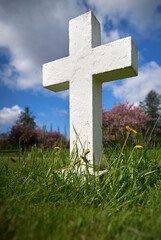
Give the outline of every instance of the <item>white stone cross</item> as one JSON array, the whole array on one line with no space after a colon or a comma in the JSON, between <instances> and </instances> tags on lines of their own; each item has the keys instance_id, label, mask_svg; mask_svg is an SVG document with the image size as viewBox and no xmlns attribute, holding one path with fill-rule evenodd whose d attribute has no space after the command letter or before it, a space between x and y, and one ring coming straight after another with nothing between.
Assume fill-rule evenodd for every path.
<instances>
[{"instance_id":1,"label":"white stone cross","mask_svg":"<svg viewBox=\"0 0 161 240\"><path fill-rule=\"evenodd\" d=\"M95 158L95 165L101 160L102 144L102 83L125 78L136 76L138 71L137 49L131 37L129 37L109 43L110 44L101 45L100 24L92 12L91 11L69 21L69 56L43 65L43 86L46 88L55 92L61 91L69 89L70 91L70 151L72 152L75 143L77 142L78 154L82 154L83 150L90 149L90 153L88 155L88 160L92 163ZM79 136L78 140L75 139Z\"/></svg>"}]
</instances>

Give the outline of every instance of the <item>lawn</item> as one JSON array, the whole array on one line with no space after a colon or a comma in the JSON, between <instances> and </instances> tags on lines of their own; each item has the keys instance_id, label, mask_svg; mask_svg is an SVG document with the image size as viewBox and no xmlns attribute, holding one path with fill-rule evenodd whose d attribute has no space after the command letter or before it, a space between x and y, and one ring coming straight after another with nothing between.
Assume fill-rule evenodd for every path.
<instances>
[{"instance_id":1,"label":"lawn","mask_svg":"<svg viewBox=\"0 0 161 240\"><path fill-rule=\"evenodd\" d=\"M134 149L126 145L118 163L118 158L122 147L112 150L108 148L103 160L108 167L108 171L101 182L98 177L92 177L88 175L82 176L74 173L75 165L65 175L55 171L70 164L69 155L69 150L65 149L57 151L53 149L46 151L39 152L36 148L31 152L25 152L23 156L4 157L0 156L0 233L1 239L14 240L44 239L48 240L53 239L121 239L127 240L138 239L161 239L161 180L161 151L160 147L154 146L150 150L146 147L141 149ZM119 167L116 168L117 162Z\"/></svg>"}]
</instances>

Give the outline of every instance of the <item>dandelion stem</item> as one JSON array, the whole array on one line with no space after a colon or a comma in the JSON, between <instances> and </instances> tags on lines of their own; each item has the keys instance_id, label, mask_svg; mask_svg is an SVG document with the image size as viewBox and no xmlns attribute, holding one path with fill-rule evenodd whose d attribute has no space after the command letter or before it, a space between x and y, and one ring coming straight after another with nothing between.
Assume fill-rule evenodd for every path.
<instances>
[{"instance_id":1,"label":"dandelion stem","mask_svg":"<svg viewBox=\"0 0 161 240\"><path fill-rule=\"evenodd\" d=\"M124 143L119 156L117 162L114 174L113 181L113 185L114 185L116 174L119 162L123 151L127 141L130 134L128 131L127 136Z\"/></svg>"}]
</instances>

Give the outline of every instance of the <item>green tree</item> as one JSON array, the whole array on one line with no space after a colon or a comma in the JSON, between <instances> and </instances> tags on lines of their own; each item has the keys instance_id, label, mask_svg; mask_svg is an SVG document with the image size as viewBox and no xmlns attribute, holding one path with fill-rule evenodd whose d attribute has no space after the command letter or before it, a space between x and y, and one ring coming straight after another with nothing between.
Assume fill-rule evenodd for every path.
<instances>
[{"instance_id":1,"label":"green tree","mask_svg":"<svg viewBox=\"0 0 161 240\"><path fill-rule=\"evenodd\" d=\"M144 110L147 115L155 120L159 117L161 108L161 95L160 95L156 92L153 90L152 90L146 95L148 96L146 96L144 101L140 102L139 106Z\"/></svg>"},{"instance_id":2,"label":"green tree","mask_svg":"<svg viewBox=\"0 0 161 240\"><path fill-rule=\"evenodd\" d=\"M26 106L25 111L22 111L19 116L17 122L16 120L16 125L12 126L10 133L9 140L13 148L14 147L18 147L19 145L19 141L21 141L21 144L23 151L25 147L28 148L28 147L33 145L38 142L38 132L36 128L35 116L32 115L32 111L31 113L29 107L27 107Z\"/></svg>"},{"instance_id":3,"label":"green tree","mask_svg":"<svg viewBox=\"0 0 161 240\"><path fill-rule=\"evenodd\" d=\"M19 147L19 143L21 143L21 148L23 152L25 148L28 149L30 145L31 146L32 146L37 143L38 143L39 137L39 129L35 129L30 125L22 125L15 124L17 125L12 126L9 138L10 142L12 146L12 147L17 148Z\"/></svg>"},{"instance_id":4,"label":"green tree","mask_svg":"<svg viewBox=\"0 0 161 240\"><path fill-rule=\"evenodd\" d=\"M24 112L22 111L19 116L18 120L16 122L17 125L21 125L28 126L28 125L32 127L34 130L36 127L35 116L32 115L32 111L31 113L29 107L26 107Z\"/></svg>"}]
</instances>

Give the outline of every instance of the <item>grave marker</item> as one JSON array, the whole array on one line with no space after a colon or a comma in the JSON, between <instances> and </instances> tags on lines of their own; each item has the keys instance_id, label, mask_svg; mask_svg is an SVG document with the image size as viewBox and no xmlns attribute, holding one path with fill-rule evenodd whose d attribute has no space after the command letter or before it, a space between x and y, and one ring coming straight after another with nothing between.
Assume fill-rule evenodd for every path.
<instances>
[{"instance_id":1,"label":"grave marker","mask_svg":"<svg viewBox=\"0 0 161 240\"><path fill-rule=\"evenodd\" d=\"M88 158L93 164L93 155L97 165L101 157L102 145L102 83L125 78L136 76L138 71L138 66L137 49L131 37L124 38L101 46L100 24L92 12L91 11L69 21L69 56L43 65L43 86L48 89L56 92L70 89L70 150L71 152L78 136L81 142L77 141L80 156L83 150L82 145L84 149L89 148L91 152L88 154Z\"/></svg>"}]
</instances>

